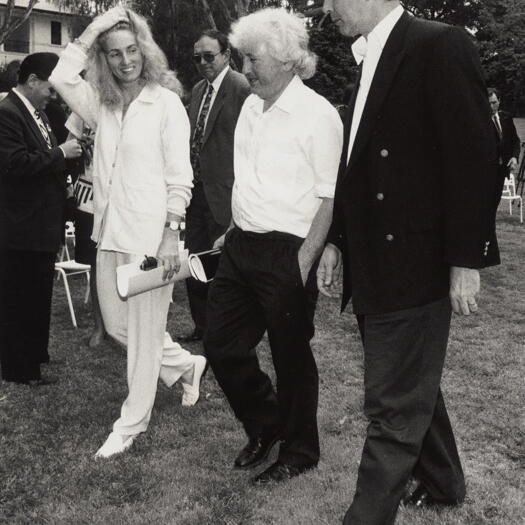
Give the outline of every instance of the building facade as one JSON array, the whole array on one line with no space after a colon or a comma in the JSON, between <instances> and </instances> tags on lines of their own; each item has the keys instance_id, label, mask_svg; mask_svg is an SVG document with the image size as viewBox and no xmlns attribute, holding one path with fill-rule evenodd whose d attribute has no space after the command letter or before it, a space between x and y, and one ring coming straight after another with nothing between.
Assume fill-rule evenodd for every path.
<instances>
[{"instance_id":1,"label":"building facade","mask_svg":"<svg viewBox=\"0 0 525 525\"><path fill-rule=\"evenodd\" d=\"M55 4L43 1L38 1L26 22L10 35L0 47L0 71L6 69L9 63L15 60L21 61L26 55L36 52L54 52L58 54L66 45L72 39L81 17L65 9L61 9ZM22 17L29 0L18 0L16 3L15 16ZM5 16L6 0L0 0L0 20Z\"/></svg>"}]
</instances>

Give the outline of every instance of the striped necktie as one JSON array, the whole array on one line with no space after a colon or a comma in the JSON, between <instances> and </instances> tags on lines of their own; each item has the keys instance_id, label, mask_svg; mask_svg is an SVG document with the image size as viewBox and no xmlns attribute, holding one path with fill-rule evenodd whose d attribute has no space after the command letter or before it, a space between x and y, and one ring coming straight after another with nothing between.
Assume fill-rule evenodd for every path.
<instances>
[{"instance_id":1,"label":"striped necktie","mask_svg":"<svg viewBox=\"0 0 525 525\"><path fill-rule=\"evenodd\" d=\"M204 98L204 102L200 113L197 122L191 144L190 153L190 158L195 180L200 180L200 166L199 157L204 135L206 119L210 108L213 90L213 86L209 84L207 92Z\"/></svg>"},{"instance_id":2,"label":"striped necktie","mask_svg":"<svg viewBox=\"0 0 525 525\"><path fill-rule=\"evenodd\" d=\"M49 149L51 149L52 145L48 127L43 118L40 111L35 109L35 113L36 121L43 137Z\"/></svg>"}]
</instances>

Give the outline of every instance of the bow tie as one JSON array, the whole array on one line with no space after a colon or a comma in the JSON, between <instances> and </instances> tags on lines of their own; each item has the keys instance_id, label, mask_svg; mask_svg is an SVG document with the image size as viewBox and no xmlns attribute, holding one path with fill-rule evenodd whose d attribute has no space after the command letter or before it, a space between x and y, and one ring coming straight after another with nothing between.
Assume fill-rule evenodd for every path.
<instances>
[{"instance_id":1,"label":"bow tie","mask_svg":"<svg viewBox=\"0 0 525 525\"><path fill-rule=\"evenodd\" d=\"M357 65L360 65L363 60L366 56L368 47L367 41L365 37L361 36L351 45L352 52L356 61Z\"/></svg>"}]
</instances>

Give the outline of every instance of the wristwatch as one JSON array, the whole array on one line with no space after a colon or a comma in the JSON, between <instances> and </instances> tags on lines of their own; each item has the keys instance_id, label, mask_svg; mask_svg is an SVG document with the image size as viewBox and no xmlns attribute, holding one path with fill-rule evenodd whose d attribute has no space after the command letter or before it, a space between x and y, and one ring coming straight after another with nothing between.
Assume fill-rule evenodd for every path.
<instances>
[{"instance_id":1,"label":"wristwatch","mask_svg":"<svg viewBox=\"0 0 525 525\"><path fill-rule=\"evenodd\" d=\"M173 221L166 221L165 226L163 227L168 228L173 231L177 231L179 230L180 222L176 220L171 220Z\"/></svg>"}]
</instances>

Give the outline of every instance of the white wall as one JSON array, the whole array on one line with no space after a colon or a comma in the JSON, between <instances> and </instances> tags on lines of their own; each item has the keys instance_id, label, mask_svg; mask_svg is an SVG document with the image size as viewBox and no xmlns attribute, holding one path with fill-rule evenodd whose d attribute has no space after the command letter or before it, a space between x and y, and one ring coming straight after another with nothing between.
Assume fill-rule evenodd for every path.
<instances>
[{"instance_id":1,"label":"white wall","mask_svg":"<svg viewBox=\"0 0 525 525\"><path fill-rule=\"evenodd\" d=\"M29 32L30 37L29 49L29 53L40 52L53 52L59 54L62 49L66 46L70 39L70 27L72 23L72 17L59 12L53 13L43 13L33 11L29 18L30 29ZM22 60L26 55L25 53L9 52L4 51L3 44L0 48L0 68L6 64L13 60ZM61 22L62 26L62 45L55 45L51 44L51 21ZM36 5L40 6L41 2Z\"/></svg>"}]
</instances>

